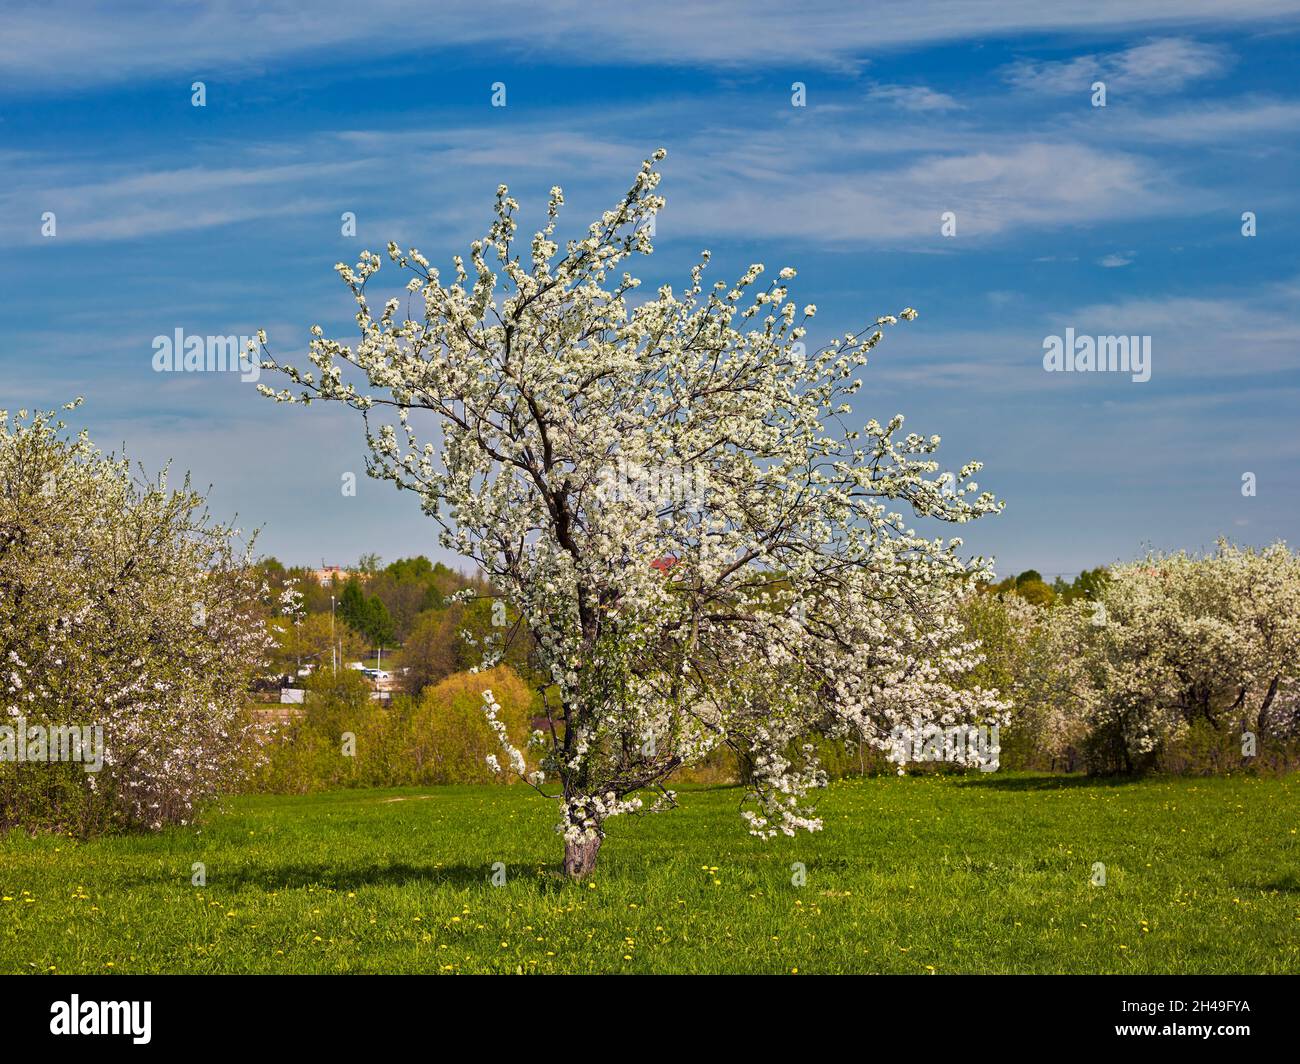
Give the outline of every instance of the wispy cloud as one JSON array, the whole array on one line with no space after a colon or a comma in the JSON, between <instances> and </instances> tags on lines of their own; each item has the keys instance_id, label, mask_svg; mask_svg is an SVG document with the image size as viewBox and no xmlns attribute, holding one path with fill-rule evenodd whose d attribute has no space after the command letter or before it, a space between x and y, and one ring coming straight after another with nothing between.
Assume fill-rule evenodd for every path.
<instances>
[{"instance_id":1,"label":"wispy cloud","mask_svg":"<svg viewBox=\"0 0 1300 1064\"><path fill-rule=\"evenodd\" d=\"M1199 409L1240 400L1264 377L1290 371L1300 339L1300 322L1292 310L1297 283L1286 282L1248 291L1199 295L1134 295L1112 301L1065 305L1017 299L1016 324L977 329L927 326L914 327L892 338L873 371L873 380L999 394L1058 392L1064 387L1084 396L1093 387L1111 394L1118 384L1129 402L1159 402L1166 411L1175 396ZM1090 375L1050 374L1042 371L1043 339L1049 335L1062 335L1067 326L1080 335L1151 335L1154 365L1151 383L1130 392L1128 378L1106 374ZM1196 381L1216 380L1216 388L1208 392L1186 392ZM1274 396L1272 391L1256 390L1255 396Z\"/></svg>"},{"instance_id":2,"label":"wispy cloud","mask_svg":"<svg viewBox=\"0 0 1300 1064\"><path fill-rule=\"evenodd\" d=\"M1160 93L1176 91L1193 81L1218 77L1231 65L1232 55L1224 47L1182 38L1167 38L1149 42L1113 53L1083 55L1060 61L1020 60L1004 69L1004 78L1016 88L1041 93L1085 93L1095 81L1105 82L1108 92L1138 91Z\"/></svg>"},{"instance_id":3,"label":"wispy cloud","mask_svg":"<svg viewBox=\"0 0 1300 1064\"><path fill-rule=\"evenodd\" d=\"M510 56L621 65L654 63L742 68L751 63L861 65L864 58L884 50L973 38L990 39L1020 35L1112 32L1258 25L1298 14L1296 0L1167 0L1157 6L1122 0L1094 0L1087 4L1052 4L1034 0L1001 0L996 4L938 0L903 0L875 5L869 18L857 7L830 0L815 0L795 6L776 0L753 0L742 7L669 0L652 7L539 0L525 7L500 0L440 6L435 13L398 0L371 0L361 18L354 3L322 0L305 7L294 0L234 0L202 9L194 4L93 6L74 0L6 4L0 19L0 80L14 89L82 92L95 85L148 78L195 77L218 70L224 78L247 76L279 63L364 56L366 63L418 50L492 47ZM1170 77L1187 61L1156 49L1138 61L1148 67L1171 62Z\"/></svg>"},{"instance_id":4,"label":"wispy cloud","mask_svg":"<svg viewBox=\"0 0 1300 1064\"><path fill-rule=\"evenodd\" d=\"M870 100L892 104L909 111L941 111L961 109L964 105L951 96L920 85L895 85L881 84L873 87L866 96Z\"/></svg>"},{"instance_id":5,"label":"wispy cloud","mask_svg":"<svg viewBox=\"0 0 1300 1064\"><path fill-rule=\"evenodd\" d=\"M322 205L307 189L327 178L353 172L363 164L352 162L300 164L266 163L257 166L253 152L246 152L239 166L150 169L145 161L115 165L112 176L84 176L83 166L62 166L45 160L15 175L0 196L0 232L8 243L33 244L42 242L41 217L47 211L55 214L58 237L63 241L97 241L120 240L207 229L256 219L290 216L322 209Z\"/></svg>"},{"instance_id":6,"label":"wispy cloud","mask_svg":"<svg viewBox=\"0 0 1300 1064\"><path fill-rule=\"evenodd\" d=\"M1152 335L1153 339L1155 372L1181 379L1208 377L1221 379L1290 370L1295 364L1295 352L1300 345L1300 323L1293 311L1289 285L1271 285L1261 290L1234 297L1224 295L1131 297L1110 302L1080 306L1059 319L1062 325L1073 324L1080 333Z\"/></svg>"},{"instance_id":7,"label":"wispy cloud","mask_svg":"<svg viewBox=\"0 0 1300 1064\"><path fill-rule=\"evenodd\" d=\"M675 235L790 237L813 243L928 241L939 237L942 214L954 211L961 238L1012 235L1027 228L1052 229L1175 209L1190 195L1143 155L1091 145L987 133L955 138L962 148L876 151L880 128L864 113L838 121L832 131L821 124L787 124L768 132L747 127L696 129L671 144L664 188L670 198L663 229ZM213 144L208 152L224 166L154 169L150 159L115 164L109 177L77 179L81 170L38 165L19 174L0 198L0 234L15 244L39 243L41 211L57 212L60 241L100 241L155 236L275 217L335 216L340 205L372 204L365 216L369 241L403 240L418 216L422 231L466 236L483 223L484 194L501 181L553 183L558 173L571 173L570 200L578 210L605 209L651 145L619 132L568 133L562 117L534 121L503 138L496 127L463 125L396 131L349 131L246 146ZM441 174L436 193L422 180L434 159ZM812 166L808 160L833 158L836 166ZM303 156L337 161L304 164Z\"/></svg>"},{"instance_id":8,"label":"wispy cloud","mask_svg":"<svg viewBox=\"0 0 1300 1064\"><path fill-rule=\"evenodd\" d=\"M855 241L877 244L922 240L938 242L943 213L955 213L958 237L972 238L1014 234L1030 227L1051 229L1172 207L1167 181L1141 157L1077 144L990 142L985 150L930 154L909 163L874 165L868 158L843 167L844 172L809 172L800 165L803 153L766 160L762 169L733 170L737 180L713 187L712 195L687 195L685 203L672 207L679 224L727 234L764 234L829 242ZM726 170L725 145L715 144L711 162L701 162L698 147L690 149L685 171L696 174Z\"/></svg>"},{"instance_id":9,"label":"wispy cloud","mask_svg":"<svg viewBox=\"0 0 1300 1064\"><path fill-rule=\"evenodd\" d=\"M1107 132L1110 137L1131 142L1181 144L1220 143L1236 152L1250 146L1247 138L1282 132L1300 132L1300 101L1246 97L1219 101L1201 101L1196 104L1156 113L1127 111L1108 118Z\"/></svg>"}]
</instances>

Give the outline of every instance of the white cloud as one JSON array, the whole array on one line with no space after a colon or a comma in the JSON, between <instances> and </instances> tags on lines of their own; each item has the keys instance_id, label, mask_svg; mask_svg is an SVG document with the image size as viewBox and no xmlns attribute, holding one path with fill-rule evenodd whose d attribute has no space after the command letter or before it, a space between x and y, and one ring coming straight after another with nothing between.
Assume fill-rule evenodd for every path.
<instances>
[{"instance_id":1,"label":"white cloud","mask_svg":"<svg viewBox=\"0 0 1300 1064\"><path fill-rule=\"evenodd\" d=\"M905 242L951 252L957 245L939 241L940 215L956 211L960 238L978 238L1169 213L1186 205L1189 195L1151 159L1109 148L1035 138L1023 129L997 134L957 128L941 140L932 134L896 143L888 127L863 113L824 124L781 121L766 129L695 127L672 143L665 167L666 234L708 240L719 236L784 237L815 243L891 244ZM127 239L207 228L261 218L318 217L323 225L344 209L358 210L365 242L472 239L485 220L490 190L503 180L518 191L564 183L572 219L608 208L652 145L626 134L625 115L603 112L605 132L569 133L563 114L502 136L496 126L430 125L396 132L363 131L316 135L272 145L210 145L217 167L155 168L147 156L108 170L79 161L72 165L29 164L0 195L0 236L21 244L39 243L40 212L57 211L60 241ZM440 173L436 197L423 177L432 170ZM303 158L344 161L304 164Z\"/></svg>"},{"instance_id":2,"label":"white cloud","mask_svg":"<svg viewBox=\"0 0 1300 1064\"><path fill-rule=\"evenodd\" d=\"M1152 41L1115 53L1085 55L1062 61L1021 60L1004 69L1005 79L1016 88L1042 93L1084 93L1098 80L1105 82L1108 92L1125 91L1169 92L1178 90L1191 81L1216 77L1225 72L1231 62L1231 55L1222 47L1182 38L1167 38Z\"/></svg>"},{"instance_id":3,"label":"white cloud","mask_svg":"<svg viewBox=\"0 0 1300 1064\"><path fill-rule=\"evenodd\" d=\"M633 5L572 3L568 0L536 0L526 7L498 0L430 8L399 0L370 0L361 19L353 2L321 0L306 7L296 0L230 0L224 3L172 5L89 5L80 0L49 0L39 4L6 4L0 17L0 80L15 88L77 92L107 82L175 76L187 79L215 69L228 78L288 62L364 56L367 63L418 50L482 47L518 56L624 64L710 65L736 69L753 63L855 66L872 53L948 41L1025 35L1202 29L1263 24L1298 13L1296 0L1167 0L1157 6L1124 0L1093 0L1086 4L1055 4L1031 0L972 3L967 0L881 0L869 13L836 0L814 0L795 6L776 0L757 0L741 5L666 0L651 10Z\"/></svg>"},{"instance_id":4,"label":"white cloud","mask_svg":"<svg viewBox=\"0 0 1300 1064\"><path fill-rule=\"evenodd\" d=\"M59 241L93 241L127 239L212 228L262 218L301 214L323 209L323 203L301 191L327 179L354 172L361 164L353 162L256 165L251 157L242 165L232 166L147 169L147 163L132 171L118 165L110 176L97 176L98 168L81 165L47 165L37 162L15 173L0 196L0 235L14 243L41 243L40 216L46 211L55 212Z\"/></svg>"},{"instance_id":5,"label":"white cloud","mask_svg":"<svg viewBox=\"0 0 1300 1064\"><path fill-rule=\"evenodd\" d=\"M1245 98L1221 102L1205 102L1189 107L1160 114L1142 113L1130 111L1108 116L1107 131L1109 136L1142 143L1157 141L1172 144L1215 143L1224 144L1236 153L1242 151L1247 137L1300 130L1300 101Z\"/></svg>"},{"instance_id":6,"label":"white cloud","mask_svg":"<svg viewBox=\"0 0 1300 1064\"><path fill-rule=\"evenodd\" d=\"M705 234L764 235L837 243L887 244L904 241L939 244L941 215L948 210L956 213L959 239L1015 234L1029 229L1054 230L1091 221L1148 215L1171 210L1178 201L1157 169L1141 157L1079 145L986 138L986 149L927 154L913 160L880 163L869 156L843 158L835 169L810 172L802 163L813 154L800 150L764 154L750 166L738 159L738 150L720 140L686 149L680 168L686 175L687 194L670 203L675 225Z\"/></svg>"},{"instance_id":7,"label":"white cloud","mask_svg":"<svg viewBox=\"0 0 1300 1064\"><path fill-rule=\"evenodd\" d=\"M1300 341L1300 327L1293 310L1299 280L1293 280L1238 294L1137 296L1085 305L1046 305L1032 298L1018 301L1014 324L970 330L960 315L970 309L971 294L964 294L951 307L922 308L920 323L890 336L870 374L874 383L1003 395L1030 393L1055 394L1072 389L1082 402L1105 395L1120 396L1125 403L1160 409L1173 422L1192 424L1226 404L1249 402L1290 417L1297 388L1264 381L1267 376L1291 370ZM1043 338L1063 334L1067 326L1080 335L1152 336L1152 379L1133 392L1113 390L1117 383L1127 390L1129 378L1110 374L1080 375L1045 373L1042 368ZM944 309L959 316L952 321L942 321ZM1203 390L1206 381L1214 381L1214 388Z\"/></svg>"},{"instance_id":8,"label":"white cloud","mask_svg":"<svg viewBox=\"0 0 1300 1064\"><path fill-rule=\"evenodd\" d=\"M963 105L951 96L920 85L877 85L868 92L868 99L890 103L909 111L940 111L962 109Z\"/></svg>"}]
</instances>

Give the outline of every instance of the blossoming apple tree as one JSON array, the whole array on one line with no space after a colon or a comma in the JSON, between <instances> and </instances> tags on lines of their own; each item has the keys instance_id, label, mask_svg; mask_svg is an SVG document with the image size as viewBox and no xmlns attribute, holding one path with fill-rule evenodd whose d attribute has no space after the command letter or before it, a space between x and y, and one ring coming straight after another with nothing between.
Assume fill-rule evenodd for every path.
<instances>
[{"instance_id":1,"label":"blossoming apple tree","mask_svg":"<svg viewBox=\"0 0 1300 1064\"><path fill-rule=\"evenodd\" d=\"M1152 768L1163 748L1195 725L1253 733L1260 742L1281 742L1295 735L1300 718L1300 560L1282 541L1256 550L1220 541L1211 554L1159 553L1111 569L1096 600L1053 611L1049 624L1060 633L1061 653L1081 680L1062 703L1089 732L1093 770L1135 772Z\"/></svg>"},{"instance_id":2,"label":"blossoming apple tree","mask_svg":"<svg viewBox=\"0 0 1300 1064\"><path fill-rule=\"evenodd\" d=\"M792 301L788 267L764 285L764 266L752 264L734 284L706 279L710 255L704 251L680 291L668 285L640 300L627 260L652 252L649 223L665 202L657 192L661 151L645 162L622 200L561 249L556 229L564 194L552 188L545 223L524 248L517 234L519 204L500 186L493 223L445 277L418 251L389 246L388 257L410 275L405 295L374 307L368 293L381 267L380 256L365 251L356 265L335 267L356 299L359 339L346 345L313 326L309 367L280 364L260 334L263 368L283 372L291 386L260 391L282 402L336 401L359 411L369 447L368 473L417 492L445 547L476 561L525 626L543 674L546 728L536 733L537 770L498 726L507 768L558 802L567 873L581 877L593 868L608 818L672 806L671 773L729 745L753 766L747 825L759 837L821 827L805 799L825 779L807 739L820 733L887 747L894 724L966 722L1001 712L996 694L955 682L977 661L978 648L964 638L955 605L980 563L959 558L960 540L918 536L902 511L958 525L1001 507L973 481L978 462L940 474L937 437L902 433L903 416L847 428L862 369L887 328L917 316L910 308L813 347L807 333L817 308ZM657 479L675 490L642 491L635 481L646 470L685 472Z\"/></svg>"},{"instance_id":3,"label":"blossoming apple tree","mask_svg":"<svg viewBox=\"0 0 1300 1064\"><path fill-rule=\"evenodd\" d=\"M127 459L102 454L83 431L71 437L51 412L0 411L0 724L13 731L30 726L96 728L102 737L102 764L97 772L55 761L18 763L13 752L0 751L0 825L51 826L84 833L122 826L153 828L190 821L197 805L231 785L245 764L256 735L244 718L246 691L271 646L259 600L264 591L251 565L251 543L241 543L238 529L209 520L202 494L189 487L169 488L165 472L152 480L134 475Z\"/></svg>"}]
</instances>

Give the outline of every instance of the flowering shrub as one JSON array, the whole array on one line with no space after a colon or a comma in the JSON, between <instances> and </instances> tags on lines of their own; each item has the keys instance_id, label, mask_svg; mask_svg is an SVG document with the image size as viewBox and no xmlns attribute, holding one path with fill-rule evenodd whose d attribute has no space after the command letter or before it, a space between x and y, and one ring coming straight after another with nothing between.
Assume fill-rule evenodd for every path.
<instances>
[{"instance_id":1,"label":"flowering shrub","mask_svg":"<svg viewBox=\"0 0 1300 1064\"><path fill-rule=\"evenodd\" d=\"M1080 602L1052 611L1051 622L1062 658L1077 664L1077 678L1064 720L1088 732L1089 762L1093 771L1141 771L1156 767L1169 744L1185 739L1192 725L1218 732L1235 731L1240 751L1246 731L1259 743L1280 743L1295 735L1298 726L1297 679L1300 674L1300 560L1281 542L1262 549L1240 548L1221 541L1213 553L1200 557L1186 553L1158 554L1112 569L1095 602Z\"/></svg>"},{"instance_id":2,"label":"flowering shrub","mask_svg":"<svg viewBox=\"0 0 1300 1064\"><path fill-rule=\"evenodd\" d=\"M805 797L825 780L808 735L850 736L884 748L896 723L953 724L996 716L1003 707L992 692L957 682L979 658L956 617L960 596L983 566L959 559L960 540L924 539L909 528L903 510L956 525L1000 509L973 481L978 462L940 474L937 437L902 433L903 416L845 427L868 358L888 328L917 316L910 307L813 348L807 341L816 307L792 301L790 267L762 286L763 265L754 264L734 283L705 281L710 255L704 252L681 290L665 285L645 301L631 301L639 281L622 267L634 255L651 253L650 223L660 207L656 151L625 196L561 250L556 228L564 194L552 188L545 225L520 248L516 201L500 186L494 222L445 279L420 251L388 247L389 258L408 274L405 317L397 293L374 311L368 293L382 264L374 253L336 269L356 300L360 340L349 346L313 327L309 369L278 364L261 339L264 368L283 373L292 387L259 390L280 402L340 401L362 414L373 475L414 491L442 529L442 546L475 560L523 623L546 681L541 766L527 780L557 802L569 874L591 871L608 817L643 811L642 791L656 792L652 809L673 805L666 777L727 744L752 765L748 828L760 837L821 827ZM610 491L610 470L672 470L690 492ZM519 772L523 752L504 736L498 765Z\"/></svg>"},{"instance_id":3,"label":"flowering shrub","mask_svg":"<svg viewBox=\"0 0 1300 1064\"><path fill-rule=\"evenodd\" d=\"M127 825L151 828L189 821L197 804L232 783L248 732L242 721L244 691L268 644L247 550L237 549L237 530L208 521L202 496L188 485L170 491L165 473L149 482L132 478L128 461L99 453L83 432L71 439L53 413L0 412L0 725L71 725L102 729L103 769L88 773L78 764L0 761L0 823L34 826L37 821L80 832Z\"/></svg>"}]
</instances>

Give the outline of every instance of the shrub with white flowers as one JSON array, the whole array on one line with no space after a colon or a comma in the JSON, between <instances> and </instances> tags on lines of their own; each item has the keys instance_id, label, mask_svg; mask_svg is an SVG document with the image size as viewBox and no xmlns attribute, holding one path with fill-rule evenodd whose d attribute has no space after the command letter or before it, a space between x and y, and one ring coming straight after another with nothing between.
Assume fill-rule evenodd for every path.
<instances>
[{"instance_id":1,"label":"shrub with white flowers","mask_svg":"<svg viewBox=\"0 0 1300 1064\"><path fill-rule=\"evenodd\" d=\"M266 627L258 608L259 587L235 529L209 521L203 497L186 484L170 491L165 473L153 480L134 478L128 461L98 452L84 432L70 438L52 413L0 412L0 723L16 735L24 728L58 726L102 729L103 765L97 774L75 764L16 759L12 748L0 762L0 825L49 826L85 832L123 826L153 827L190 821L197 804L234 782L245 759L243 705L250 677L267 649Z\"/></svg>"},{"instance_id":2,"label":"shrub with white flowers","mask_svg":"<svg viewBox=\"0 0 1300 1064\"><path fill-rule=\"evenodd\" d=\"M494 222L446 278L418 251L389 246L388 257L412 278L375 313L368 293L382 262L370 251L337 271L356 299L360 339L346 345L313 326L309 368L280 364L261 340L264 369L283 372L292 387L259 390L282 402L338 401L358 410L364 422L371 474L419 493L425 512L441 524L441 544L477 562L525 625L546 678L541 764L527 781L558 801L567 872L578 877L592 870L607 818L674 804L665 782L673 772L728 744L753 764L749 827L760 837L821 827L804 798L825 780L806 738L823 733L888 747L894 724L986 721L1003 710L994 693L958 683L979 657L958 621L956 603L983 564L959 558L960 539L926 538L911 530L904 512L958 525L1001 507L972 481L978 462L944 474L934 457L940 437L902 433L903 416L845 427L868 357L888 328L916 316L911 307L813 347L807 334L816 308L790 299L791 268L762 285L763 266L754 264L733 284L705 280L710 256L704 252L681 291L667 285L639 301L625 260L651 251L649 223L662 207L655 152L622 200L561 249L556 229L564 195L552 188L545 224L522 249L516 233L519 204L500 186ZM616 490L619 470L672 471L657 482L691 490ZM502 736L507 767L522 774L523 756Z\"/></svg>"},{"instance_id":3,"label":"shrub with white flowers","mask_svg":"<svg viewBox=\"0 0 1300 1064\"><path fill-rule=\"evenodd\" d=\"M1051 612L1062 656L1074 663L1078 682L1068 703L1089 734L1091 768L1095 771L1136 772L1153 767L1161 751L1197 722L1216 730L1252 731L1262 743L1294 737L1300 722L1300 559L1280 542L1262 549L1242 548L1221 540L1212 554L1196 555L1185 552L1159 554L1112 568L1095 602L1081 602Z\"/></svg>"}]
</instances>

